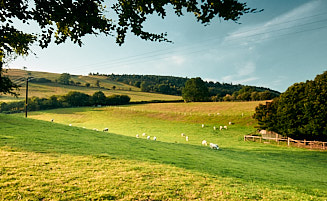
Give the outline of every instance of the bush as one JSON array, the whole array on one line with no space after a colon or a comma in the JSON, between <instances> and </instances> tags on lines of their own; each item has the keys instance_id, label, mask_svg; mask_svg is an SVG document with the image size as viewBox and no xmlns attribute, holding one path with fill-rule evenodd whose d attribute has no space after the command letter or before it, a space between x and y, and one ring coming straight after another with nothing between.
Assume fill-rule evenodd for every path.
<instances>
[{"instance_id":1,"label":"bush","mask_svg":"<svg viewBox=\"0 0 327 201\"><path fill-rule=\"evenodd\" d=\"M274 131L285 136L297 139L318 140L327 141L327 107L326 103L327 99L327 71L322 74L317 76L313 81L308 81L304 83L296 83L288 88L285 92L281 94L280 98L276 99L272 102L265 105L260 105L256 108L256 112L253 117L258 120L259 126L260 128Z\"/></svg>"}]
</instances>

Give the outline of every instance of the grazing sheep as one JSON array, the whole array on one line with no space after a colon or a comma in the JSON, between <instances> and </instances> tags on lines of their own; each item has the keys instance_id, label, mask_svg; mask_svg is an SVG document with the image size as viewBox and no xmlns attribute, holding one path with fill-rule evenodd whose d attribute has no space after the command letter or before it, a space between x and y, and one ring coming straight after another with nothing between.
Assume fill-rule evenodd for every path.
<instances>
[{"instance_id":1,"label":"grazing sheep","mask_svg":"<svg viewBox=\"0 0 327 201\"><path fill-rule=\"evenodd\" d=\"M214 125L213 129L216 130L216 127Z\"/></svg>"},{"instance_id":2,"label":"grazing sheep","mask_svg":"<svg viewBox=\"0 0 327 201\"><path fill-rule=\"evenodd\" d=\"M183 133L180 134L182 135L180 136L185 137L185 134Z\"/></svg>"},{"instance_id":3,"label":"grazing sheep","mask_svg":"<svg viewBox=\"0 0 327 201\"><path fill-rule=\"evenodd\" d=\"M136 138L139 138L139 134L136 134Z\"/></svg>"},{"instance_id":4,"label":"grazing sheep","mask_svg":"<svg viewBox=\"0 0 327 201\"><path fill-rule=\"evenodd\" d=\"M202 145L207 146L207 142L208 141L204 140L202 141Z\"/></svg>"},{"instance_id":5,"label":"grazing sheep","mask_svg":"<svg viewBox=\"0 0 327 201\"><path fill-rule=\"evenodd\" d=\"M225 127L223 128L227 130L227 126L223 126Z\"/></svg>"},{"instance_id":6,"label":"grazing sheep","mask_svg":"<svg viewBox=\"0 0 327 201\"><path fill-rule=\"evenodd\" d=\"M153 139L155 142L157 138L154 136Z\"/></svg>"},{"instance_id":7,"label":"grazing sheep","mask_svg":"<svg viewBox=\"0 0 327 201\"><path fill-rule=\"evenodd\" d=\"M186 141L189 141L189 137L187 135L186 137Z\"/></svg>"},{"instance_id":8,"label":"grazing sheep","mask_svg":"<svg viewBox=\"0 0 327 201\"><path fill-rule=\"evenodd\" d=\"M229 125L232 125L234 123L230 122L229 121Z\"/></svg>"},{"instance_id":9,"label":"grazing sheep","mask_svg":"<svg viewBox=\"0 0 327 201\"><path fill-rule=\"evenodd\" d=\"M206 125L202 124L202 128L204 128L204 126Z\"/></svg>"},{"instance_id":10,"label":"grazing sheep","mask_svg":"<svg viewBox=\"0 0 327 201\"><path fill-rule=\"evenodd\" d=\"M142 136L146 136L146 133L143 133Z\"/></svg>"},{"instance_id":11,"label":"grazing sheep","mask_svg":"<svg viewBox=\"0 0 327 201\"><path fill-rule=\"evenodd\" d=\"M147 136L147 140L150 140L150 136Z\"/></svg>"},{"instance_id":12,"label":"grazing sheep","mask_svg":"<svg viewBox=\"0 0 327 201\"><path fill-rule=\"evenodd\" d=\"M69 124L69 126L72 126L72 124Z\"/></svg>"},{"instance_id":13,"label":"grazing sheep","mask_svg":"<svg viewBox=\"0 0 327 201\"><path fill-rule=\"evenodd\" d=\"M223 128L223 126L220 126L220 130L224 129Z\"/></svg>"},{"instance_id":14,"label":"grazing sheep","mask_svg":"<svg viewBox=\"0 0 327 201\"><path fill-rule=\"evenodd\" d=\"M103 131L104 133L106 131L107 132L110 130L108 128L104 128Z\"/></svg>"},{"instance_id":15,"label":"grazing sheep","mask_svg":"<svg viewBox=\"0 0 327 201\"><path fill-rule=\"evenodd\" d=\"M216 144L212 143L210 143L210 148L218 150L219 148L220 147Z\"/></svg>"}]
</instances>

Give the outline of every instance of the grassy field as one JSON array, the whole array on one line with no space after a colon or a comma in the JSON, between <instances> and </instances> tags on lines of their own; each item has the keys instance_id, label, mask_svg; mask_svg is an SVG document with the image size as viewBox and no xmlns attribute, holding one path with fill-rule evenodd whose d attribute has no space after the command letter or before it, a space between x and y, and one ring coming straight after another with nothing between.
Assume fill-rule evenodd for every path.
<instances>
[{"instance_id":1,"label":"grassy field","mask_svg":"<svg viewBox=\"0 0 327 201\"><path fill-rule=\"evenodd\" d=\"M183 99L179 96L168 95L152 93L141 92L140 88L132 86L126 84L105 79L105 77L101 76L88 76L72 75L72 79L75 83L80 82L82 86L62 85L54 82L59 78L60 74L44 72L29 71L30 75L25 71L17 69L12 69L8 71L9 77L14 81L19 79L23 77L24 78L30 76L37 78L46 78L52 80L52 83L29 83L29 97L43 97L48 98L53 95L62 95L66 94L71 91L77 91L85 93L91 95L95 92L100 90L104 92L106 96L114 94L127 95L130 97L132 102L137 101L165 100L179 100ZM26 90L26 86L24 82L19 82L23 84L18 92L20 95L18 99L12 96L8 95L0 95L0 101L4 102L21 100L25 98ZM95 87L95 84L98 79L100 81L100 85L103 89ZM85 87L85 83L90 83L92 87ZM114 91L112 88L114 85L116 88Z\"/></svg>"},{"instance_id":2,"label":"grassy field","mask_svg":"<svg viewBox=\"0 0 327 201\"><path fill-rule=\"evenodd\" d=\"M243 141L243 135L252 132L254 123L250 116L254 109L251 105L255 105L260 102L251 102L247 104L241 103L176 103L133 105L121 107L81 108L60 109L29 113L29 119L22 118L23 114L7 115L0 115L0 199L5 200L134 200L301 200L327 200L327 163L326 152L314 151L271 144L263 144ZM218 144L221 149L217 151L201 145L202 139ZM222 131L214 130L213 126L225 125L232 120L235 124ZM146 140L141 133L157 137L157 141ZM93 127L101 130L109 127L109 132L92 131ZM185 133L189 138L188 142L180 134ZM49 119L55 119L52 124ZM140 134L139 139L134 136Z\"/></svg>"}]
</instances>

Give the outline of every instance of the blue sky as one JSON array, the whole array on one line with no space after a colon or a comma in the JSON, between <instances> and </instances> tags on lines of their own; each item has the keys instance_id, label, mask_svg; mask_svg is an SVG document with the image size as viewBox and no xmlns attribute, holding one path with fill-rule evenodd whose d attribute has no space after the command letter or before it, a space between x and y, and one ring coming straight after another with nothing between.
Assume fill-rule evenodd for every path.
<instances>
[{"instance_id":1,"label":"blue sky","mask_svg":"<svg viewBox=\"0 0 327 201\"><path fill-rule=\"evenodd\" d=\"M164 20L152 15L145 24L145 29L157 33L167 32L168 38L175 43L163 43L144 41L134 36L129 34L123 46L117 46L113 37L97 36L88 36L83 39L84 45L80 47L69 42L59 45L51 45L46 49L41 49L36 46L32 48L36 56L32 55L24 58L19 58L9 64L9 68L20 68L27 67L28 70L61 73L67 72L72 74L85 75L91 72L97 72L105 74L137 74L166 75L184 77L200 77L205 80L237 84L261 86L284 92L288 87L296 82L303 82L311 79L327 70L327 0L249 0L247 6L265 10L260 13L243 15L238 23L222 21L217 19L208 26L204 26L196 21L192 14L187 14L179 18L170 13Z\"/></svg>"}]
</instances>

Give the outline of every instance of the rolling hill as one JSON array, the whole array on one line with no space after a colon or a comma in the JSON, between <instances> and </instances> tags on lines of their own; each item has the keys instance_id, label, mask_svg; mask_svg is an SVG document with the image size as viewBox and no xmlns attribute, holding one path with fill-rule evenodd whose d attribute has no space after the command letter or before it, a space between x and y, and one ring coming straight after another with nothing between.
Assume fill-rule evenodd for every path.
<instances>
[{"instance_id":1,"label":"rolling hill","mask_svg":"<svg viewBox=\"0 0 327 201\"><path fill-rule=\"evenodd\" d=\"M0 114L0 197L5 200L177 200L323 200L327 199L326 178L327 167L326 152L314 151L280 145L243 142L243 135L253 131L254 120L250 117L257 102L230 103L174 103L135 105L95 108L83 107L31 112L29 119L21 118L22 114L8 115ZM203 139L220 145L220 150L216 151L201 145ZM214 130L213 126L224 125L232 120L235 124L228 126L228 130ZM109 132L94 131L93 128L101 129L109 127ZM183 131L189 138L188 142L180 135ZM151 140L146 140L142 133L151 136ZM153 141L153 136L157 136L157 141ZM136 133L141 138L135 138ZM53 118L54 122L49 121Z\"/></svg>"},{"instance_id":2,"label":"rolling hill","mask_svg":"<svg viewBox=\"0 0 327 201\"><path fill-rule=\"evenodd\" d=\"M141 92L140 88L132 86L119 82L109 80L102 76L92 75L91 76L73 75L71 76L71 80L75 83L81 83L77 85L65 85L57 83L56 80L59 78L60 74L44 72L32 71L25 71L17 69L10 69L7 74L15 83L21 84L19 99L25 99L26 87L25 81L26 77L32 77L35 79L41 78L45 78L52 81L50 82L45 82L37 83L33 82L33 78L29 83L29 98L34 96L42 98L43 97L47 98L53 95L62 95L66 94L71 91L77 91L85 93L91 95L95 92L100 90L104 92L106 96L114 94L128 95L131 99L131 102L145 101L160 100L179 100L183 99L179 96L161 94L155 93ZM17 100L16 98L9 95L0 95L0 101L13 101ZM96 83L98 80L100 84L100 87L96 87ZM90 84L90 88L85 86L86 82Z\"/></svg>"}]
</instances>

